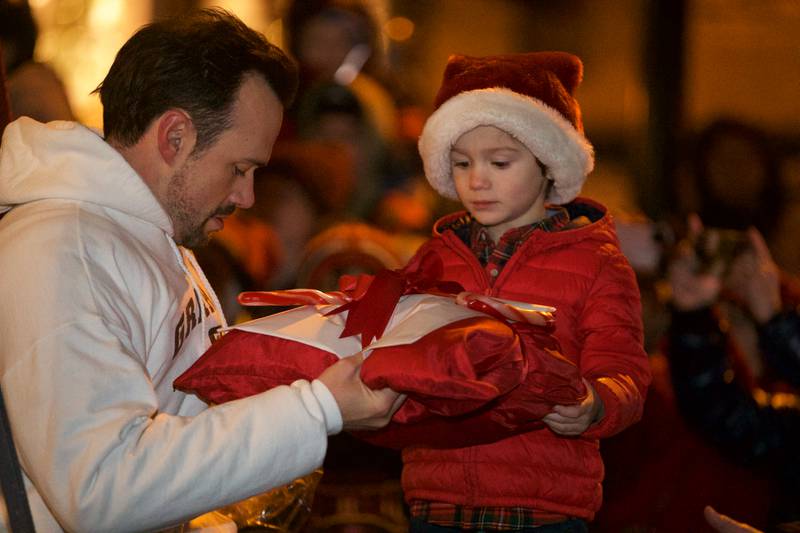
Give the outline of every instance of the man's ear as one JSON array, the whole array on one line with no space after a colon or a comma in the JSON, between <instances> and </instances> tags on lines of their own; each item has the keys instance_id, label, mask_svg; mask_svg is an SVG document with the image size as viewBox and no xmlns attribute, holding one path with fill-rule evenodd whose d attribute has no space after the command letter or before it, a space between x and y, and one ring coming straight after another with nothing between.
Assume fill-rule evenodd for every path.
<instances>
[{"instance_id":1,"label":"man's ear","mask_svg":"<svg viewBox=\"0 0 800 533\"><path fill-rule=\"evenodd\" d=\"M161 115L157 120L157 142L159 153L166 164L170 166L181 165L192 151L196 142L196 131L189 114L180 109L170 109Z\"/></svg>"}]
</instances>

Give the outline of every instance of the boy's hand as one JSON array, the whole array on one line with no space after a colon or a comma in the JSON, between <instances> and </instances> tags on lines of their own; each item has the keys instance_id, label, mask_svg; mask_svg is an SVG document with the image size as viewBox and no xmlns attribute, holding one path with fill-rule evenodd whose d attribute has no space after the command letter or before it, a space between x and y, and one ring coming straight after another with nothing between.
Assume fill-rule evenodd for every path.
<instances>
[{"instance_id":1,"label":"boy's hand","mask_svg":"<svg viewBox=\"0 0 800 533\"><path fill-rule=\"evenodd\" d=\"M552 431L560 435L569 436L577 436L583 433L591 424L600 420L604 414L604 406L602 400L588 381L583 378L588 394L581 404L568 406L556 405L551 413L544 416L542 420Z\"/></svg>"},{"instance_id":2,"label":"boy's hand","mask_svg":"<svg viewBox=\"0 0 800 533\"><path fill-rule=\"evenodd\" d=\"M378 429L388 424L395 412L407 397L388 389L372 390L364 385L360 378L360 369L363 362L363 354L359 353L352 356L344 358L328 368L317 378L324 383L333 395L340 409L345 430L363 430Z\"/></svg>"}]
</instances>

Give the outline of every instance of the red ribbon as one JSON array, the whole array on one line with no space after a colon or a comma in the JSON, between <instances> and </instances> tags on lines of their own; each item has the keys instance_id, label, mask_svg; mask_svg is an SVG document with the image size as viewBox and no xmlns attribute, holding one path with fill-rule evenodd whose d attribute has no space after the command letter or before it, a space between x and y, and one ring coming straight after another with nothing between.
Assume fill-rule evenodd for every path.
<instances>
[{"instance_id":1,"label":"red ribbon","mask_svg":"<svg viewBox=\"0 0 800 533\"><path fill-rule=\"evenodd\" d=\"M440 259L437 255L427 254L421 261L417 270L411 271L383 270L372 276L343 276L340 282L343 291L352 294L353 299L328 314L335 314L348 310L348 315L341 336L361 335L362 348L368 346L373 340L381 337L401 297L405 295L426 293L451 296L464 291L463 287L455 282L439 280L444 270Z\"/></svg>"}]
</instances>

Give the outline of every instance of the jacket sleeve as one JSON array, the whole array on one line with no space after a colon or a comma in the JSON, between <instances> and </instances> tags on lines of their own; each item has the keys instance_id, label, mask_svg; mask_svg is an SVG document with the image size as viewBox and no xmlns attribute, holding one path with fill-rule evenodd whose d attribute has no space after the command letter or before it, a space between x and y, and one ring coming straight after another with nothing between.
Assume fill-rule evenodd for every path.
<instances>
[{"instance_id":1,"label":"jacket sleeve","mask_svg":"<svg viewBox=\"0 0 800 533\"><path fill-rule=\"evenodd\" d=\"M641 418L647 390L651 380L650 364L643 346L643 330L641 318L641 300L634 274L626 259L616 247L609 246L605 251L606 257L587 296L580 320L578 335L583 338L583 348L580 355L580 366L583 377L588 380L603 401L605 412L603 418L583 434L590 438L604 438L620 432Z\"/></svg>"},{"instance_id":2,"label":"jacket sleeve","mask_svg":"<svg viewBox=\"0 0 800 533\"><path fill-rule=\"evenodd\" d=\"M130 346L130 329L140 327L137 321L152 319L128 313L124 296L98 307L96 284L113 284L100 276L83 276L83 259L73 252L54 254L37 253L38 260L20 263L19 257L1 260L0 296L4 303L0 310L0 377L23 470L63 529L79 531L113 531L154 530L178 523L209 510L264 491L312 471L321 464L327 445L327 433L338 430L338 407L323 383L302 381L238 401L206 409L195 416L174 416L161 411L144 355ZM12 245L3 248L4 252L22 253L32 242L21 242L22 250ZM35 245L54 248L65 247L56 239Z\"/></svg>"},{"instance_id":3,"label":"jacket sleeve","mask_svg":"<svg viewBox=\"0 0 800 533\"><path fill-rule=\"evenodd\" d=\"M689 423L708 438L730 457L742 463L773 461L790 453L794 455L800 442L800 399L796 395L783 393L771 394L759 389L749 391L737 380L728 353L728 340L711 308L705 308L696 311L686 312L673 311L667 346L673 386L680 411ZM795 458L783 465L798 464Z\"/></svg>"}]
</instances>

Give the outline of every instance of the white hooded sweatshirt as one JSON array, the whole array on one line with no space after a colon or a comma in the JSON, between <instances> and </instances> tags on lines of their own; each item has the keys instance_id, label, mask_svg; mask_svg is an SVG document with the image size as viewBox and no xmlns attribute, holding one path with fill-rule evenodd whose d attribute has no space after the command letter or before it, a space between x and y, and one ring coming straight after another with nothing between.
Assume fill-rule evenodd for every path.
<instances>
[{"instance_id":1,"label":"white hooded sweatshirt","mask_svg":"<svg viewBox=\"0 0 800 533\"><path fill-rule=\"evenodd\" d=\"M217 300L191 253L173 242L171 220L141 178L113 148L94 132L73 122L38 123L23 117L6 128L0 148L0 212L8 211L0 222L0 380L24 474L37 531L149 531L177 524L201 513L283 484L320 466L326 450L327 435L341 430L341 415L331 394L321 382L298 382L245 399L209 408L198 399L174 390L171 383L210 346L210 336L224 323ZM5 510L0 504L0 531L6 521Z\"/></svg>"}]
</instances>

